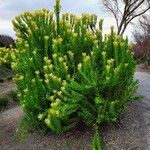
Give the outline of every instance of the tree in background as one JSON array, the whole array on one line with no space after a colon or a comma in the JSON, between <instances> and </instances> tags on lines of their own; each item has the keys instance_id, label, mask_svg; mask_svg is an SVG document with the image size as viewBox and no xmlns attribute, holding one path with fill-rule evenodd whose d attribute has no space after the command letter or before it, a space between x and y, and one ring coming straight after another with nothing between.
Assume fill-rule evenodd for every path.
<instances>
[{"instance_id":1,"label":"tree in background","mask_svg":"<svg viewBox=\"0 0 150 150\"><path fill-rule=\"evenodd\" d=\"M149 10L150 10L150 1L148 0L102 0L102 4L105 6L106 10L108 10L114 17L116 22L117 28L117 34L119 35L123 35L128 25L136 18L144 14Z\"/></svg>"},{"instance_id":2,"label":"tree in background","mask_svg":"<svg viewBox=\"0 0 150 150\"><path fill-rule=\"evenodd\" d=\"M150 65L150 15L144 15L139 21L139 28L133 33L136 44L134 45L134 49L135 57L141 61L142 62L144 62L146 67L149 67Z\"/></svg>"}]
</instances>

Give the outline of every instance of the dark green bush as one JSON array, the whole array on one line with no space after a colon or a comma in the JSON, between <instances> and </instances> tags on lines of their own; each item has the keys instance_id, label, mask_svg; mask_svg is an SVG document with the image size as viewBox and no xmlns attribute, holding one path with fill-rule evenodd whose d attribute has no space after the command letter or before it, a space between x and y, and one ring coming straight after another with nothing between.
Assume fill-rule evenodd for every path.
<instances>
[{"instance_id":1,"label":"dark green bush","mask_svg":"<svg viewBox=\"0 0 150 150\"><path fill-rule=\"evenodd\" d=\"M0 47L4 47L8 48L11 46L9 45L15 46L15 40L11 37L7 35L0 35Z\"/></svg>"},{"instance_id":2,"label":"dark green bush","mask_svg":"<svg viewBox=\"0 0 150 150\"><path fill-rule=\"evenodd\" d=\"M15 80L19 91L19 98L24 111L29 118L35 120L41 125L46 127L56 134L70 129L82 122L87 125L93 127L98 126L103 122L115 122L129 101L133 100L134 96L133 95L137 87L137 83L133 79L135 68L135 62L128 43L128 39L116 35L112 27L110 34L103 36L102 31L102 20L100 20L97 26L97 19L96 15L83 14L81 18L69 13L60 15L60 8L59 0L56 0L56 4L54 7L54 13L45 9L33 12L27 12L16 17L13 23L17 36L16 51L11 55L15 57L12 66L17 72ZM96 143L98 136L96 131L93 143Z\"/></svg>"}]
</instances>

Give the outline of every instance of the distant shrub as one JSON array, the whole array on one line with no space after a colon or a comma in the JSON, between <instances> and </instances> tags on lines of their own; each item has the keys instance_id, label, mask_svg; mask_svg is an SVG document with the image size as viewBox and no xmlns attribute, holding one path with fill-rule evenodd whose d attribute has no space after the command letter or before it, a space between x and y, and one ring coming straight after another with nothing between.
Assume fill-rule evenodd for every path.
<instances>
[{"instance_id":1,"label":"distant shrub","mask_svg":"<svg viewBox=\"0 0 150 150\"><path fill-rule=\"evenodd\" d=\"M137 43L133 45L133 48L135 57L140 63L144 63L147 68L150 66L150 41L149 43L150 39L150 36L144 37L146 36L141 36L140 40L135 42Z\"/></svg>"},{"instance_id":2,"label":"distant shrub","mask_svg":"<svg viewBox=\"0 0 150 150\"><path fill-rule=\"evenodd\" d=\"M14 47L15 49L15 43L14 39L9 36L5 35L0 35L0 67L2 67L2 66L10 68L11 60L12 60L11 57L11 52Z\"/></svg>"},{"instance_id":3,"label":"distant shrub","mask_svg":"<svg viewBox=\"0 0 150 150\"><path fill-rule=\"evenodd\" d=\"M146 16L145 14L139 22L139 30L137 29L135 30L133 36L134 34L135 43L133 47L134 53L134 54L136 58L140 63L144 63L147 68L149 68L150 66L150 16Z\"/></svg>"},{"instance_id":4,"label":"distant shrub","mask_svg":"<svg viewBox=\"0 0 150 150\"><path fill-rule=\"evenodd\" d=\"M11 46L9 45L15 46L15 42L13 38L7 35L0 35L0 47L4 47L8 48Z\"/></svg>"},{"instance_id":5,"label":"distant shrub","mask_svg":"<svg viewBox=\"0 0 150 150\"><path fill-rule=\"evenodd\" d=\"M10 68L11 63L12 59L11 56L11 52L10 48L0 47L0 67L5 66L5 67L9 67Z\"/></svg>"},{"instance_id":6,"label":"distant shrub","mask_svg":"<svg viewBox=\"0 0 150 150\"><path fill-rule=\"evenodd\" d=\"M12 64L13 69L17 71L15 79L19 92L18 96L25 113L31 121L35 121L38 125L47 127L51 131L55 133L63 132L72 128L82 122L87 125L92 127L96 127L96 131L93 142L93 148L100 149L98 142L97 144L98 134L97 127L103 122L116 122L120 114L126 106L128 102L134 99L133 95L137 87L137 82L133 80L135 68L135 61L128 45L128 40L116 35L112 27L110 34L103 36L102 31L102 20L99 21L99 27L97 28L97 19L96 15L83 14L81 18L69 13L63 14L60 17L60 5L59 0L56 0L56 5L54 6L55 18L53 13L45 9L33 12L26 12L17 17L13 22L14 27L17 36L16 49L12 54L14 57L14 61Z\"/></svg>"}]
</instances>

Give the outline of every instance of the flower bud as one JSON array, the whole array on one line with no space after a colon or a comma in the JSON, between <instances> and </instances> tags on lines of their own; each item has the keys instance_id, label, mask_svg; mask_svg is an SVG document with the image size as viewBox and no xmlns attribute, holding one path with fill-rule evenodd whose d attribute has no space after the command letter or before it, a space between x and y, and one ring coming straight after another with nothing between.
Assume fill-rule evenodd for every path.
<instances>
[{"instance_id":1,"label":"flower bud","mask_svg":"<svg viewBox=\"0 0 150 150\"><path fill-rule=\"evenodd\" d=\"M53 101L54 100L54 96L50 96L49 98L48 96L48 100Z\"/></svg>"},{"instance_id":2,"label":"flower bud","mask_svg":"<svg viewBox=\"0 0 150 150\"><path fill-rule=\"evenodd\" d=\"M48 41L49 37L50 36L44 36L44 40L47 41Z\"/></svg>"},{"instance_id":3,"label":"flower bud","mask_svg":"<svg viewBox=\"0 0 150 150\"><path fill-rule=\"evenodd\" d=\"M35 74L38 75L41 73L39 71L35 71Z\"/></svg>"},{"instance_id":4,"label":"flower bud","mask_svg":"<svg viewBox=\"0 0 150 150\"><path fill-rule=\"evenodd\" d=\"M58 59L61 64L63 62L63 58L61 57Z\"/></svg>"},{"instance_id":5,"label":"flower bud","mask_svg":"<svg viewBox=\"0 0 150 150\"><path fill-rule=\"evenodd\" d=\"M55 90L53 90L53 93L56 94L58 92Z\"/></svg>"},{"instance_id":6,"label":"flower bud","mask_svg":"<svg viewBox=\"0 0 150 150\"><path fill-rule=\"evenodd\" d=\"M35 78L30 81L33 83L35 83Z\"/></svg>"},{"instance_id":7,"label":"flower bud","mask_svg":"<svg viewBox=\"0 0 150 150\"><path fill-rule=\"evenodd\" d=\"M48 84L49 82L48 78L47 80L46 78L45 83Z\"/></svg>"},{"instance_id":8,"label":"flower bud","mask_svg":"<svg viewBox=\"0 0 150 150\"><path fill-rule=\"evenodd\" d=\"M64 87L67 83L66 80L63 80L63 83L62 83Z\"/></svg>"},{"instance_id":9,"label":"flower bud","mask_svg":"<svg viewBox=\"0 0 150 150\"><path fill-rule=\"evenodd\" d=\"M23 90L25 94L26 93L28 92L28 88L27 88Z\"/></svg>"},{"instance_id":10,"label":"flower bud","mask_svg":"<svg viewBox=\"0 0 150 150\"><path fill-rule=\"evenodd\" d=\"M57 94L59 96L63 95L62 94L62 91L58 91Z\"/></svg>"},{"instance_id":11,"label":"flower bud","mask_svg":"<svg viewBox=\"0 0 150 150\"><path fill-rule=\"evenodd\" d=\"M47 126L49 127L51 124L50 118L47 118L44 120Z\"/></svg>"},{"instance_id":12,"label":"flower bud","mask_svg":"<svg viewBox=\"0 0 150 150\"><path fill-rule=\"evenodd\" d=\"M39 114L38 117L39 120L42 120L44 116L43 114Z\"/></svg>"},{"instance_id":13,"label":"flower bud","mask_svg":"<svg viewBox=\"0 0 150 150\"><path fill-rule=\"evenodd\" d=\"M45 63L48 59L48 57L45 56L44 59Z\"/></svg>"},{"instance_id":14,"label":"flower bud","mask_svg":"<svg viewBox=\"0 0 150 150\"><path fill-rule=\"evenodd\" d=\"M61 91L64 92L65 92L65 87L61 87Z\"/></svg>"},{"instance_id":15,"label":"flower bud","mask_svg":"<svg viewBox=\"0 0 150 150\"><path fill-rule=\"evenodd\" d=\"M35 55L36 55L36 51L31 52Z\"/></svg>"},{"instance_id":16,"label":"flower bud","mask_svg":"<svg viewBox=\"0 0 150 150\"><path fill-rule=\"evenodd\" d=\"M57 57L57 54L54 54L52 55L54 59Z\"/></svg>"},{"instance_id":17,"label":"flower bud","mask_svg":"<svg viewBox=\"0 0 150 150\"><path fill-rule=\"evenodd\" d=\"M80 62L77 67L78 67L78 70L81 70L82 66L82 64Z\"/></svg>"},{"instance_id":18,"label":"flower bud","mask_svg":"<svg viewBox=\"0 0 150 150\"><path fill-rule=\"evenodd\" d=\"M44 71L47 71L48 70L48 66L44 66Z\"/></svg>"},{"instance_id":19,"label":"flower bud","mask_svg":"<svg viewBox=\"0 0 150 150\"><path fill-rule=\"evenodd\" d=\"M86 53L82 53L82 56L85 57L86 57Z\"/></svg>"}]
</instances>

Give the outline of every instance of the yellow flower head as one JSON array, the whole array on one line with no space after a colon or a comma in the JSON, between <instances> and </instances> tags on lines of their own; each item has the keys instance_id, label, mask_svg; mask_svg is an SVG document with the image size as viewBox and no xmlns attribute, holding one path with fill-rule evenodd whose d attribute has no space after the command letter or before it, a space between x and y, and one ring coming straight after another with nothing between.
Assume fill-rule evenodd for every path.
<instances>
[{"instance_id":1,"label":"yellow flower head","mask_svg":"<svg viewBox=\"0 0 150 150\"><path fill-rule=\"evenodd\" d=\"M87 62L89 61L91 57L89 55L85 57L84 56L84 61Z\"/></svg>"},{"instance_id":2,"label":"yellow flower head","mask_svg":"<svg viewBox=\"0 0 150 150\"><path fill-rule=\"evenodd\" d=\"M64 92L65 92L65 87L63 87L65 86L61 87L61 91Z\"/></svg>"},{"instance_id":3,"label":"yellow flower head","mask_svg":"<svg viewBox=\"0 0 150 150\"><path fill-rule=\"evenodd\" d=\"M58 92L55 90L53 90L54 95L56 93Z\"/></svg>"},{"instance_id":4,"label":"yellow flower head","mask_svg":"<svg viewBox=\"0 0 150 150\"><path fill-rule=\"evenodd\" d=\"M48 78L47 80L46 78L45 83L48 84L49 82Z\"/></svg>"},{"instance_id":5,"label":"yellow flower head","mask_svg":"<svg viewBox=\"0 0 150 150\"><path fill-rule=\"evenodd\" d=\"M47 41L48 41L49 37L50 36L44 36L44 40Z\"/></svg>"},{"instance_id":6,"label":"yellow flower head","mask_svg":"<svg viewBox=\"0 0 150 150\"><path fill-rule=\"evenodd\" d=\"M86 57L86 53L82 53L82 56L85 57Z\"/></svg>"},{"instance_id":7,"label":"yellow flower head","mask_svg":"<svg viewBox=\"0 0 150 150\"><path fill-rule=\"evenodd\" d=\"M102 53L102 56L106 56L106 52L104 50Z\"/></svg>"},{"instance_id":8,"label":"yellow flower head","mask_svg":"<svg viewBox=\"0 0 150 150\"><path fill-rule=\"evenodd\" d=\"M48 96L48 100L53 101L54 100L54 96L50 96L49 98Z\"/></svg>"},{"instance_id":9,"label":"yellow flower head","mask_svg":"<svg viewBox=\"0 0 150 150\"><path fill-rule=\"evenodd\" d=\"M28 88L27 88L23 90L25 94L26 93L28 92Z\"/></svg>"},{"instance_id":10,"label":"yellow flower head","mask_svg":"<svg viewBox=\"0 0 150 150\"><path fill-rule=\"evenodd\" d=\"M47 71L48 70L48 66L44 66L44 71Z\"/></svg>"},{"instance_id":11,"label":"yellow flower head","mask_svg":"<svg viewBox=\"0 0 150 150\"><path fill-rule=\"evenodd\" d=\"M41 73L39 71L35 71L35 74L38 75Z\"/></svg>"},{"instance_id":12,"label":"yellow flower head","mask_svg":"<svg viewBox=\"0 0 150 150\"><path fill-rule=\"evenodd\" d=\"M60 84L61 81L61 78L57 78L57 80Z\"/></svg>"},{"instance_id":13,"label":"yellow flower head","mask_svg":"<svg viewBox=\"0 0 150 150\"><path fill-rule=\"evenodd\" d=\"M20 97L21 97L21 93L18 93L17 96Z\"/></svg>"},{"instance_id":14,"label":"yellow flower head","mask_svg":"<svg viewBox=\"0 0 150 150\"><path fill-rule=\"evenodd\" d=\"M13 51L11 54L11 57L14 61L16 58L15 53Z\"/></svg>"},{"instance_id":15,"label":"yellow flower head","mask_svg":"<svg viewBox=\"0 0 150 150\"><path fill-rule=\"evenodd\" d=\"M39 120L42 120L44 116L43 114L39 114L38 117Z\"/></svg>"},{"instance_id":16,"label":"yellow flower head","mask_svg":"<svg viewBox=\"0 0 150 150\"><path fill-rule=\"evenodd\" d=\"M53 65L52 64L47 67L51 70L53 69Z\"/></svg>"},{"instance_id":17,"label":"yellow flower head","mask_svg":"<svg viewBox=\"0 0 150 150\"><path fill-rule=\"evenodd\" d=\"M35 78L30 81L33 83L35 83Z\"/></svg>"},{"instance_id":18,"label":"yellow flower head","mask_svg":"<svg viewBox=\"0 0 150 150\"><path fill-rule=\"evenodd\" d=\"M106 69L109 73L110 69L110 65L106 65Z\"/></svg>"},{"instance_id":19,"label":"yellow flower head","mask_svg":"<svg viewBox=\"0 0 150 150\"><path fill-rule=\"evenodd\" d=\"M130 64L127 63L125 63L125 67L126 67Z\"/></svg>"},{"instance_id":20,"label":"yellow flower head","mask_svg":"<svg viewBox=\"0 0 150 150\"><path fill-rule=\"evenodd\" d=\"M61 63L63 62L63 58L61 56L59 59L60 64Z\"/></svg>"},{"instance_id":21,"label":"yellow flower head","mask_svg":"<svg viewBox=\"0 0 150 150\"><path fill-rule=\"evenodd\" d=\"M23 74L22 76L21 74L19 77L19 80L23 80L24 78Z\"/></svg>"},{"instance_id":22,"label":"yellow flower head","mask_svg":"<svg viewBox=\"0 0 150 150\"><path fill-rule=\"evenodd\" d=\"M48 59L48 57L45 56L44 59L45 63Z\"/></svg>"},{"instance_id":23,"label":"yellow flower head","mask_svg":"<svg viewBox=\"0 0 150 150\"><path fill-rule=\"evenodd\" d=\"M80 62L78 65L78 70L81 70L82 66L82 64Z\"/></svg>"},{"instance_id":24,"label":"yellow flower head","mask_svg":"<svg viewBox=\"0 0 150 150\"><path fill-rule=\"evenodd\" d=\"M36 55L36 51L31 52L35 55Z\"/></svg>"},{"instance_id":25,"label":"yellow flower head","mask_svg":"<svg viewBox=\"0 0 150 150\"><path fill-rule=\"evenodd\" d=\"M29 59L32 63L33 59L33 58L29 58Z\"/></svg>"},{"instance_id":26,"label":"yellow flower head","mask_svg":"<svg viewBox=\"0 0 150 150\"><path fill-rule=\"evenodd\" d=\"M69 56L72 57L73 57L74 54L72 53L74 52L68 51Z\"/></svg>"},{"instance_id":27,"label":"yellow flower head","mask_svg":"<svg viewBox=\"0 0 150 150\"><path fill-rule=\"evenodd\" d=\"M57 94L59 96L63 95L62 94L62 91L58 91Z\"/></svg>"},{"instance_id":28,"label":"yellow flower head","mask_svg":"<svg viewBox=\"0 0 150 150\"><path fill-rule=\"evenodd\" d=\"M54 54L52 55L54 59L57 57L57 54Z\"/></svg>"},{"instance_id":29,"label":"yellow flower head","mask_svg":"<svg viewBox=\"0 0 150 150\"><path fill-rule=\"evenodd\" d=\"M12 69L16 69L17 67L17 63L13 62L11 64Z\"/></svg>"},{"instance_id":30,"label":"yellow flower head","mask_svg":"<svg viewBox=\"0 0 150 150\"><path fill-rule=\"evenodd\" d=\"M63 83L62 83L64 87L67 83L66 80L63 80Z\"/></svg>"},{"instance_id":31,"label":"yellow flower head","mask_svg":"<svg viewBox=\"0 0 150 150\"><path fill-rule=\"evenodd\" d=\"M47 126L50 127L51 123L51 122L50 118L47 118L44 120Z\"/></svg>"}]
</instances>

